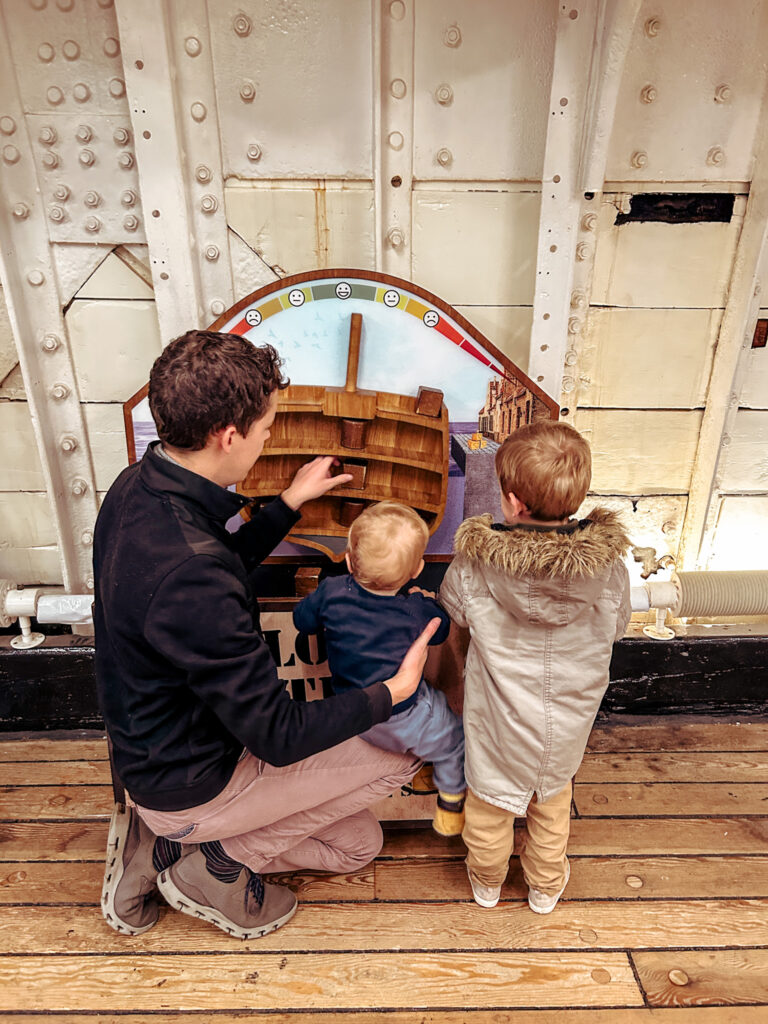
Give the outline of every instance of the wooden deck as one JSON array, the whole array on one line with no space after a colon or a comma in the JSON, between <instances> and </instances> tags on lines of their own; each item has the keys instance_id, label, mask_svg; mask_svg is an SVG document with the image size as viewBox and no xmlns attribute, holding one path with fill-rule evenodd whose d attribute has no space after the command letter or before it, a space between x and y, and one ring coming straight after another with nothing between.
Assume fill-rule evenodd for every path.
<instances>
[{"instance_id":1,"label":"wooden deck","mask_svg":"<svg viewBox=\"0 0 768 1024\"><path fill-rule=\"evenodd\" d=\"M98 906L111 795L105 743L100 739L6 740L0 750L0 1021L82 1024L112 1020L126 1024L175 1024L188 1019L226 1024L252 1016L270 1024L349 1024L353 1020L380 1020L382 1009L392 1024L626 1024L660 1020L672 1024L764 1024L768 1019L768 723L658 723L597 727L576 783L570 853L573 873L566 897L548 918L529 912L516 860L497 909L484 911L471 901L459 840L446 841L425 830L389 832L382 856L368 869L346 877L293 876L302 906L289 926L261 940L243 943L169 909L152 931L133 939L108 929Z\"/></svg>"}]
</instances>

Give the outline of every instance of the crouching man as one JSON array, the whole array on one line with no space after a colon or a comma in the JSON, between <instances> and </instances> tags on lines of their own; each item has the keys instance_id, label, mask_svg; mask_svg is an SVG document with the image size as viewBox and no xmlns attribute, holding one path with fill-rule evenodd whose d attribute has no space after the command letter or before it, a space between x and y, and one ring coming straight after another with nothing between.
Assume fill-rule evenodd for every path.
<instances>
[{"instance_id":1,"label":"crouching man","mask_svg":"<svg viewBox=\"0 0 768 1024\"><path fill-rule=\"evenodd\" d=\"M260 456L276 413L278 391L286 386L277 352L234 335L194 330L173 341L156 361L150 374L149 403L160 440L115 480L99 512L94 541L96 670L101 709L112 746L114 768L127 789L127 807L118 804L111 822L102 903L105 920L118 931L139 935L157 922L159 893L171 907L204 919L241 938L259 937L289 921L297 906L290 889L262 881L262 873L300 870L351 871L366 865L382 848L381 828L368 806L409 780L420 765L412 755L385 752L362 741L357 735L388 719L393 706L415 692L437 620L432 621L391 678L317 702L295 702L288 698L260 629L251 574L299 519L302 504L351 479L345 475L331 476L332 457L320 457L300 468L288 488L233 534L224 527L249 501L226 488L242 479Z\"/></svg>"}]
</instances>

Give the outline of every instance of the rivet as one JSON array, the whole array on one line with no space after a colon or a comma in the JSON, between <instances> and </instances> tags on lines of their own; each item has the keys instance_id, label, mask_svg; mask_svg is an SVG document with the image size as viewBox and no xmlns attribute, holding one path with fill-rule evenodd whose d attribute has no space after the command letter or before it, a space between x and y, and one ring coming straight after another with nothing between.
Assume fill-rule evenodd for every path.
<instances>
[{"instance_id":1,"label":"rivet","mask_svg":"<svg viewBox=\"0 0 768 1024\"><path fill-rule=\"evenodd\" d=\"M90 149L82 149L79 154L79 161L84 166L92 166L95 162L95 153Z\"/></svg>"},{"instance_id":2,"label":"rivet","mask_svg":"<svg viewBox=\"0 0 768 1024\"><path fill-rule=\"evenodd\" d=\"M683 986L689 983L689 977L686 972L680 969L673 969L668 973L668 977L671 983L677 986Z\"/></svg>"},{"instance_id":3,"label":"rivet","mask_svg":"<svg viewBox=\"0 0 768 1024\"><path fill-rule=\"evenodd\" d=\"M86 218L85 223L85 230L90 233L97 233L101 227L101 222L98 217L92 215Z\"/></svg>"},{"instance_id":4,"label":"rivet","mask_svg":"<svg viewBox=\"0 0 768 1024\"><path fill-rule=\"evenodd\" d=\"M657 99L657 91L654 85L646 84L641 91L640 96L641 101L646 104L651 104Z\"/></svg>"},{"instance_id":5,"label":"rivet","mask_svg":"<svg viewBox=\"0 0 768 1024\"><path fill-rule=\"evenodd\" d=\"M185 39L184 47L187 54L192 57L198 56L201 52L202 47L199 39L192 36Z\"/></svg>"},{"instance_id":6,"label":"rivet","mask_svg":"<svg viewBox=\"0 0 768 1024\"><path fill-rule=\"evenodd\" d=\"M16 123L12 117L8 116L3 116L0 120L0 131L2 134L10 136L16 131Z\"/></svg>"},{"instance_id":7,"label":"rivet","mask_svg":"<svg viewBox=\"0 0 768 1024\"><path fill-rule=\"evenodd\" d=\"M446 47L456 48L460 46L462 41L462 36L458 25L454 24L445 29L443 36L443 42Z\"/></svg>"},{"instance_id":8,"label":"rivet","mask_svg":"<svg viewBox=\"0 0 768 1024\"><path fill-rule=\"evenodd\" d=\"M446 83L443 83L438 86L435 91L435 99L440 105L447 106L452 104L454 97L453 91L450 85Z\"/></svg>"},{"instance_id":9,"label":"rivet","mask_svg":"<svg viewBox=\"0 0 768 1024\"><path fill-rule=\"evenodd\" d=\"M721 84L715 89L714 101L721 104L729 102L732 94L730 87L726 84Z\"/></svg>"},{"instance_id":10,"label":"rivet","mask_svg":"<svg viewBox=\"0 0 768 1024\"><path fill-rule=\"evenodd\" d=\"M120 98L124 96L126 91L124 80L118 77L115 77L109 80L108 91L113 98Z\"/></svg>"},{"instance_id":11,"label":"rivet","mask_svg":"<svg viewBox=\"0 0 768 1024\"><path fill-rule=\"evenodd\" d=\"M595 229L597 221L597 215L594 213L587 213L582 217L581 224L582 230L587 231L592 231Z\"/></svg>"},{"instance_id":12,"label":"rivet","mask_svg":"<svg viewBox=\"0 0 768 1024\"><path fill-rule=\"evenodd\" d=\"M719 166L723 164L725 160L725 155L724 150L720 147L716 146L709 149L706 159L707 165L714 166Z\"/></svg>"},{"instance_id":13,"label":"rivet","mask_svg":"<svg viewBox=\"0 0 768 1024\"><path fill-rule=\"evenodd\" d=\"M137 197L135 192L130 189L122 191L120 199L122 205L129 208L135 205Z\"/></svg>"},{"instance_id":14,"label":"rivet","mask_svg":"<svg viewBox=\"0 0 768 1024\"><path fill-rule=\"evenodd\" d=\"M194 102L190 108L190 113L193 120L197 122L201 122L206 118L207 112L205 105L201 102Z\"/></svg>"},{"instance_id":15,"label":"rivet","mask_svg":"<svg viewBox=\"0 0 768 1024\"><path fill-rule=\"evenodd\" d=\"M20 158L20 152L14 145L8 145L3 148L2 155L5 162L10 165L17 163Z\"/></svg>"},{"instance_id":16,"label":"rivet","mask_svg":"<svg viewBox=\"0 0 768 1024\"><path fill-rule=\"evenodd\" d=\"M403 19L406 12L405 3L401 0L392 0L389 6L389 13L391 18L398 21Z\"/></svg>"},{"instance_id":17,"label":"rivet","mask_svg":"<svg viewBox=\"0 0 768 1024\"><path fill-rule=\"evenodd\" d=\"M70 453L78 447L77 439L71 435L63 435L60 440L60 447L65 452Z\"/></svg>"},{"instance_id":18,"label":"rivet","mask_svg":"<svg viewBox=\"0 0 768 1024\"><path fill-rule=\"evenodd\" d=\"M574 290L572 293L570 303L571 308L578 309L585 307L586 299L585 293L581 290Z\"/></svg>"},{"instance_id":19,"label":"rivet","mask_svg":"<svg viewBox=\"0 0 768 1024\"><path fill-rule=\"evenodd\" d=\"M124 127L117 127L113 133L113 139L115 143L120 146L126 145L130 140L130 132Z\"/></svg>"},{"instance_id":20,"label":"rivet","mask_svg":"<svg viewBox=\"0 0 768 1024\"><path fill-rule=\"evenodd\" d=\"M565 393L570 393L574 390L575 382L573 378L567 376L563 378L562 385L562 391ZM538 378L539 380L543 380L543 378Z\"/></svg>"},{"instance_id":21,"label":"rivet","mask_svg":"<svg viewBox=\"0 0 768 1024\"><path fill-rule=\"evenodd\" d=\"M93 543L93 535L92 531L86 529L81 535L81 543L85 546L90 547Z\"/></svg>"},{"instance_id":22,"label":"rivet","mask_svg":"<svg viewBox=\"0 0 768 1024\"><path fill-rule=\"evenodd\" d=\"M538 375L537 378L536 377L538 383L540 383L544 381L544 376L542 375Z\"/></svg>"},{"instance_id":23,"label":"rivet","mask_svg":"<svg viewBox=\"0 0 768 1024\"><path fill-rule=\"evenodd\" d=\"M204 254L207 261L214 262L219 259L220 253L219 248L215 245L210 245L205 248Z\"/></svg>"},{"instance_id":24,"label":"rivet","mask_svg":"<svg viewBox=\"0 0 768 1024\"><path fill-rule=\"evenodd\" d=\"M233 29L236 34L241 37L245 37L250 34L252 27L250 19L243 13L239 13L233 20Z\"/></svg>"},{"instance_id":25,"label":"rivet","mask_svg":"<svg viewBox=\"0 0 768 1024\"><path fill-rule=\"evenodd\" d=\"M239 94L243 102L249 103L253 101L256 95L256 89L254 83L247 79L240 87Z\"/></svg>"},{"instance_id":26,"label":"rivet","mask_svg":"<svg viewBox=\"0 0 768 1024\"><path fill-rule=\"evenodd\" d=\"M118 163L121 168L128 170L134 166L134 157L132 153L128 152L122 152L118 158Z\"/></svg>"},{"instance_id":27,"label":"rivet","mask_svg":"<svg viewBox=\"0 0 768 1024\"><path fill-rule=\"evenodd\" d=\"M91 95L91 91L89 87L86 83L79 82L74 85L72 90L74 99L78 102L83 103L90 99Z\"/></svg>"},{"instance_id":28,"label":"rivet","mask_svg":"<svg viewBox=\"0 0 768 1024\"><path fill-rule=\"evenodd\" d=\"M40 60L46 63L50 63L55 57L55 49L50 43L44 42L39 47L37 53Z\"/></svg>"},{"instance_id":29,"label":"rivet","mask_svg":"<svg viewBox=\"0 0 768 1024\"><path fill-rule=\"evenodd\" d=\"M390 86L390 92L393 97L397 99L403 99L407 93L407 86L404 80L400 78L396 78L391 81Z\"/></svg>"},{"instance_id":30,"label":"rivet","mask_svg":"<svg viewBox=\"0 0 768 1024\"><path fill-rule=\"evenodd\" d=\"M51 126L42 126L38 135L38 140L42 145L51 146L57 141L57 134L55 129Z\"/></svg>"},{"instance_id":31,"label":"rivet","mask_svg":"<svg viewBox=\"0 0 768 1024\"><path fill-rule=\"evenodd\" d=\"M570 317L568 321L568 334L572 335L579 334L582 329L582 322L580 318L576 317Z\"/></svg>"},{"instance_id":32,"label":"rivet","mask_svg":"<svg viewBox=\"0 0 768 1024\"><path fill-rule=\"evenodd\" d=\"M92 129L87 125L79 125L76 134L76 139L82 144L86 144L91 141L93 134Z\"/></svg>"},{"instance_id":33,"label":"rivet","mask_svg":"<svg viewBox=\"0 0 768 1024\"><path fill-rule=\"evenodd\" d=\"M61 401L67 398L70 393L70 389L68 385L62 382L57 382L52 385L49 391L50 396L57 401Z\"/></svg>"},{"instance_id":34,"label":"rivet","mask_svg":"<svg viewBox=\"0 0 768 1024\"><path fill-rule=\"evenodd\" d=\"M638 151L633 152L630 158L630 163L633 168L640 169L648 165L648 156L646 152L638 150Z\"/></svg>"},{"instance_id":35,"label":"rivet","mask_svg":"<svg viewBox=\"0 0 768 1024\"><path fill-rule=\"evenodd\" d=\"M262 153L261 147L257 144L253 143L247 147L247 156L250 161L257 162L261 159Z\"/></svg>"},{"instance_id":36,"label":"rivet","mask_svg":"<svg viewBox=\"0 0 768 1024\"><path fill-rule=\"evenodd\" d=\"M388 137L388 143L391 148L398 151L404 146L404 136L398 131L392 131Z\"/></svg>"},{"instance_id":37,"label":"rivet","mask_svg":"<svg viewBox=\"0 0 768 1024\"><path fill-rule=\"evenodd\" d=\"M403 246L405 241L405 237L402 230L397 227L391 227L387 234L386 239L390 247L397 249Z\"/></svg>"},{"instance_id":38,"label":"rivet","mask_svg":"<svg viewBox=\"0 0 768 1024\"><path fill-rule=\"evenodd\" d=\"M70 61L76 60L80 54L80 46L73 40L66 40L62 45L62 52L65 58Z\"/></svg>"},{"instance_id":39,"label":"rivet","mask_svg":"<svg viewBox=\"0 0 768 1024\"><path fill-rule=\"evenodd\" d=\"M93 208L97 207L101 203L101 198L98 192L90 190L84 195L84 202L86 206Z\"/></svg>"},{"instance_id":40,"label":"rivet","mask_svg":"<svg viewBox=\"0 0 768 1024\"><path fill-rule=\"evenodd\" d=\"M98 5L103 8L107 9L113 6L113 0L98 0Z\"/></svg>"},{"instance_id":41,"label":"rivet","mask_svg":"<svg viewBox=\"0 0 768 1024\"><path fill-rule=\"evenodd\" d=\"M71 11L74 6L74 0L57 0L57 7L61 10L65 12Z\"/></svg>"},{"instance_id":42,"label":"rivet","mask_svg":"<svg viewBox=\"0 0 768 1024\"><path fill-rule=\"evenodd\" d=\"M53 191L54 198L61 202L66 202L70 197L71 193L69 187L65 184L58 184Z\"/></svg>"},{"instance_id":43,"label":"rivet","mask_svg":"<svg viewBox=\"0 0 768 1024\"><path fill-rule=\"evenodd\" d=\"M583 262L587 260L591 254L591 249L588 243L582 241L577 244L575 252L576 259L581 262Z\"/></svg>"},{"instance_id":44,"label":"rivet","mask_svg":"<svg viewBox=\"0 0 768 1024\"><path fill-rule=\"evenodd\" d=\"M88 485L86 481L81 478L77 477L72 480L71 487L71 491L74 496L79 497L83 496L88 491Z\"/></svg>"},{"instance_id":45,"label":"rivet","mask_svg":"<svg viewBox=\"0 0 768 1024\"><path fill-rule=\"evenodd\" d=\"M565 364L571 366L576 364L578 360L578 356L576 352L571 349L566 353L565 360Z\"/></svg>"},{"instance_id":46,"label":"rivet","mask_svg":"<svg viewBox=\"0 0 768 1024\"><path fill-rule=\"evenodd\" d=\"M25 220L29 215L29 207L24 203L21 202L14 204L12 211L13 216L18 220Z\"/></svg>"},{"instance_id":47,"label":"rivet","mask_svg":"<svg viewBox=\"0 0 768 1024\"><path fill-rule=\"evenodd\" d=\"M451 165L453 161L453 157L451 151L446 148L441 148L436 155L437 162L443 167L447 167Z\"/></svg>"},{"instance_id":48,"label":"rivet","mask_svg":"<svg viewBox=\"0 0 768 1024\"><path fill-rule=\"evenodd\" d=\"M91 591L94 590L95 581L93 576L88 576L85 581L86 589Z\"/></svg>"},{"instance_id":49,"label":"rivet","mask_svg":"<svg viewBox=\"0 0 768 1024\"><path fill-rule=\"evenodd\" d=\"M214 214L218 208L218 200L213 194L206 194L201 199L200 206L203 213L208 214Z\"/></svg>"},{"instance_id":50,"label":"rivet","mask_svg":"<svg viewBox=\"0 0 768 1024\"><path fill-rule=\"evenodd\" d=\"M196 180L201 183L206 183L210 181L212 177L211 170L205 165L201 165L196 166L195 173Z\"/></svg>"},{"instance_id":51,"label":"rivet","mask_svg":"<svg viewBox=\"0 0 768 1024\"><path fill-rule=\"evenodd\" d=\"M731 437L727 434L722 436L721 441L721 447L728 447L731 443Z\"/></svg>"},{"instance_id":52,"label":"rivet","mask_svg":"<svg viewBox=\"0 0 768 1024\"><path fill-rule=\"evenodd\" d=\"M57 154L51 150L43 154L42 161L43 165L49 170L55 169L59 163L59 158Z\"/></svg>"},{"instance_id":53,"label":"rivet","mask_svg":"<svg viewBox=\"0 0 768 1024\"><path fill-rule=\"evenodd\" d=\"M642 888L644 884L644 880L640 876L634 875L629 875L625 877L625 882L630 888L637 889Z\"/></svg>"},{"instance_id":54,"label":"rivet","mask_svg":"<svg viewBox=\"0 0 768 1024\"><path fill-rule=\"evenodd\" d=\"M27 280L29 284L35 287L41 286L45 280L44 274L38 270L32 270L27 275Z\"/></svg>"},{"instance_id":55,"label":"rivet","mask_svg":"<svg viewBox=\"0 0 768 1024\"><path fill-rule=\"evenodd\" d=\"M649 38L653 38L657 36L661 28L661 20L657 17L654 17L647 19L644 25L644 31Z\"/></svg>"},{"instance_id":56,"label":"rivet","mask_svg":"<svg viewBox=\"0 0 768 1024\"><path fill-rule=\"evenodd\" d=\"M56 223L60 223L64 221L66 217L66 212L62 206L55 205L50 208L49 215L50 220Z\"/></svg>"},{"instance_id":57,"label":"rivet","mask_svg":"<svg viewBox=\"0 0 768 1024\"><path fill-rule=\"evenodd\" d=\"M596 968L591 971L591 976L594 981L599 984L608 984L611 980L611 976L608 970L601 968Z\"/></svg>"},{"instance_id":58,"label":"rivet","mask_svg":"<svg viewBox=\"0 0 768 1024\"><path fill-rule=\"evenodd\" d=\"M225 303L219 299L214 299L210 304L210 310L213 316L220 316L225 310Z\"/></svg>"},{"instance_id":59,"label":"rivet","mask_svg":"<svg viewBox=\"0 0 768 1024\"><path fill-rule=\"evenodd\" d=\"M120 53L120 44L118 39L114 37L108 37L105 41L103 47L103 51L105 55L111 58L117 57Z\"/></svg>"},{"instance_id":60,"label":"rivet","mask_svg":"<svg viewBox=\"0 0 768 1024\"><path fill-rule=\"evenodd\" d=\"M761 292L761 286L758 282L754 288L754 292L752 293L756 296L758 296Z\"/></svg>"},{"instance_id":61,"label":"rivet","mask_svg":"<svg viewBox=\"0 0 768 1024\"><path fill-rule=\"evenodd\" d=\"M41 342L41 347L46 353L51 353L57 350L61 343L59 338L53 334L46 334Z\"/></svg>"},{"instance_id":62,"label":"rivet","mask_svg":"<svg viewBox=\"0 0 768 1024\"><path fill-rule=\"evenodd\" d=\"M44 9L47 4L47 0L29 0L30 6L35 10L40 11Z\"/></svg>"},{"instance_id":63,"label":"rivet","mask_svg":"<svg viewBox=\"0 0 768 1024\"><path fill-rule=\"evenodd\" d=\"M139 225L139 219L133 214L128 214L123 221L123 226L125 230L132 232L138 229Z\"/></svg>"},{"instance_id":64,"label":"rivet","mask_svg":"<svg viewBox=\"0 0 768 1024\"><path fill-rule=\"evenodd\" d=\"M49 103L55 106L61 104L64 98L64 94L60 88L52 85L47 91L46 96Z\"/></svg>"}]
</instances>

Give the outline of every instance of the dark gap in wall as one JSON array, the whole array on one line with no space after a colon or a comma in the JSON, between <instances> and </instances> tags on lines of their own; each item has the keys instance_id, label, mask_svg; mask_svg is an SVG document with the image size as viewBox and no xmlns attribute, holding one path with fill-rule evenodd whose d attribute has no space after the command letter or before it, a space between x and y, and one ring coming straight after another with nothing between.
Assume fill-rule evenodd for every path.
<instances>
[{"instance_id":1,"label":"dark gap in wall","mask_svg":"<svg viewBox=\"0 0 768 1024\"><path fill-rule=\"evenodd\" d=\"M619 213L615 221L616 225L632 222L658 222L674 224L679 223L720 222L726 223L731 220L735 198L733 194L727 193L685 194L662 194L641 193L631 196L631 208L629 213Z\"/></svg>"}]
</instances>

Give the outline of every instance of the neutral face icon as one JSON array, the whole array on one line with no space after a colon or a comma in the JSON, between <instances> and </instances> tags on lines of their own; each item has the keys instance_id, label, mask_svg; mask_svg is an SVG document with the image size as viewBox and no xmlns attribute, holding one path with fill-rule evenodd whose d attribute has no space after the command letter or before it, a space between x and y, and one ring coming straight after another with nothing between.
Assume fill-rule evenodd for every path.
<instances>
[{"instance_id":1,"label":"neutral face icon","mask_svg":"<svg viewBox=\"0 0 768 1024\"><path fill-rule=\"evenodd\" d=\"M435 327L439 321L439 315L436 311L432 310L428 310L423 317L423 321L426 326L431 327Z\"/></svg>"},{"instance_id":2,"label":"neutral face icon","mask_svg":"<svg viewBox=\"0 0 768 1024\"><path fill-rule=\"evenodd\" d=\"M262 320L262 315L257 309L249 309L245 316L246 323L253 327L258 326Z\"/></svg>"},{"instance_id":3,"label":"neutral face icon","mask_svg":"<svg viewBox=\"0 0 768 1024\"><path fill-rule=\"evenodd\" d=\"M337 297L343 300L349 298L351 291L351 287L345 280L337 284L335 291Z\"/></svg>"},{"instance_id":4,"label":"neutral face icon","mask_svg":"<svg viewBox=\"0 0 768 1024\"><path fill-rule=\"evenodd\" d=\"M400 300L400 294L395 290L391 289L386 291L383 297L384 304L390 307L394 307L398 305Z\"/></svg>"},{"instance_id":5,"label":"neutral face icon","mask_svg":"<svg viewBox=\"0 0 768 1024\"><path fill-rule=\"evenodd\" d=\"M292 289L289 293L288 297L290 304L296 307L303 305L305 301L305 295L301 289Z\"/></svg>"}]
</instances>

